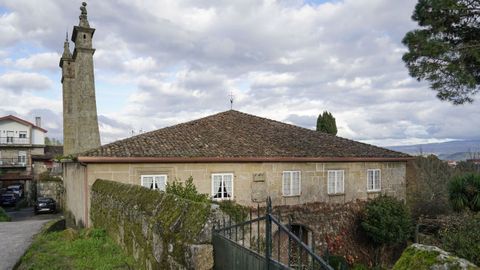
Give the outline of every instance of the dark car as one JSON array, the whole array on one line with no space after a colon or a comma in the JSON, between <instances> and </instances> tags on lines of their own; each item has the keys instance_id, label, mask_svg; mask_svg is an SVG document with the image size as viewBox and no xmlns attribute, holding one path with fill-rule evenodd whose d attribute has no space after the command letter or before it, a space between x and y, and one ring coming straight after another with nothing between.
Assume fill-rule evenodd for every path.
<instances>
[{"instance_id":1,"label":"dark car","mask_svg":"<svg viewBox=\"0 0 480 270\"><path fill-rule=\"evenodd\" d=\"M35 214L43 213L44 212L55 213L56 211L56 202L54 199L50 198L38 198L34 208Z\"/></svg>"},{"instance_id":2,"label":"dark car","mask_svg":"<svg viewBox=\"0 0 480 270\"><path fill-rule=\"evenodd\" d=\"M3 206L15 206L15 205L17 201L17 195L11 192L7 192L0 195L0 204Z\"/></svg>"}]
</instances>

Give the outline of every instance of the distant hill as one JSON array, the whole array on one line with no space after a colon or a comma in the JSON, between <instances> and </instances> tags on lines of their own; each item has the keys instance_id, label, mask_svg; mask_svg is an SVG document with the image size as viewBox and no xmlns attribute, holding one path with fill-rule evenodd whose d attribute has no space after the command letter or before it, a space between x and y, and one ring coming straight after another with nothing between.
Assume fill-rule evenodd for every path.
<instances>
[{"instance_id":1,"label":"distant hill","mask_svg":"<svg viewBox=\"0 0 480 270\"><path fill-rule=\"evenodd\" d=\"M397 151L407 153L412 155L429 154L433 154L437 155L440 159L447 160L464 160L470 158L475 154L478 156L480 155L480 139L478 140L454 141L441 143L419 144L415 145L395 146L387 146L386 148Z\"/></svg>"}]
</instances>

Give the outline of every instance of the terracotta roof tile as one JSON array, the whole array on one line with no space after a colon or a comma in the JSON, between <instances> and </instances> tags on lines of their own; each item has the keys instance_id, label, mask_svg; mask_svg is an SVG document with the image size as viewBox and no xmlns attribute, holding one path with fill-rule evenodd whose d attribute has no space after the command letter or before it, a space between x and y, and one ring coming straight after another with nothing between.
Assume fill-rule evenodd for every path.
<instances>
[{"instance_id":1,"label":"terracotta roof tile","mask_svg":"<svg viewBox=\"0 0 480 270\"><path fill-rule=\"evenodd\" d=\"M399 158L410 157L405 154L323 133L276 121L232 110L227 111L196 120L160 129L118 141L90 150L78 155L85 157L158 157L164 158L215 157L227 158L246 157L338 157L361 158Z\"/></svg>"}]
</instances>

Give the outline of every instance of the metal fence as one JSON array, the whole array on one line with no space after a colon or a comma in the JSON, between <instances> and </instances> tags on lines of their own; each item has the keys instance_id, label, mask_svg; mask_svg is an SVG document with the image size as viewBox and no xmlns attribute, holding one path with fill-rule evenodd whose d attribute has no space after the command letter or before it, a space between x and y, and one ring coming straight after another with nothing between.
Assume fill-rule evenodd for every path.
<instances>
[{"instance_id":1,"label":"metal fence","mask_svg":"<svg viewBox=\"0 0 480 270\"><path fill-rule=\"evenodd\" d=\"M295 269L317 269L334 270L322 258L315 253L314 246L315 246L313 234L311 233L310 241L308 241L308 232L304 230L302 226L292 224L290 218L287 224L282 224L280 214L276 218L272 212L271 199L268 197L266 211L262 216L258 205L257 207L256 216L251 209L248 221L232 224L232 220L223 220L214 229L212 236L212 240L214 248L215 269L219 270L232 269L268 269L272 270Z\"/></svg>"}]
</instances>

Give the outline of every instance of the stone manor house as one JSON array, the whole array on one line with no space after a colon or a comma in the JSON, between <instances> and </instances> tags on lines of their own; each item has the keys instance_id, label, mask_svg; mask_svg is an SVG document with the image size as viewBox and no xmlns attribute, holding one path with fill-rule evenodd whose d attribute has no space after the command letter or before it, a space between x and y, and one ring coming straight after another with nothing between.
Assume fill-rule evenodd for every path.
<instances>
[{"instance_id":1,"label":"stone manor house","mask_svg":"<svg viewBox=\"0 0 480 270\"><path fill-rule=\"evenodd\" d=\"M61 62L64 97L64 120L69 122L64 127L65 153L73 154L74 158L63 163L66 207L78 224L89 226L90 190L97 178L144 186L151 189L164 190L167 182L182 181L191 176L199 192L209 194L213 200L234 200L241 205L252 206L265 201L269 195L274 205L290 205L317 202L343 203L360 199L364 200L382 193L404 199L406 190L406 163L411 157L405 154L280 122L233 110L223 112L192 121L164 128L100 146L95 100L92 39L94 31L89 25L84 4L79 25L75 26L72 37L75 47L72 55L69 50L67 40Z\"/></svg>"}]
</instances>

